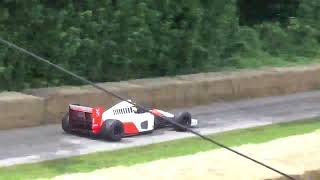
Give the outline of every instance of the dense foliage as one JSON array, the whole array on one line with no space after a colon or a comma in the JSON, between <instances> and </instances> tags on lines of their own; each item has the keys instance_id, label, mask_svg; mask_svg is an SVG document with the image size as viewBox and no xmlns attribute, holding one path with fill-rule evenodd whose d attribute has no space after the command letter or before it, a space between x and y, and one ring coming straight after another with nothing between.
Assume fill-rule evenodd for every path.
<instances>
[{"instance_id":1,"label":"dense foliage","mask_svg":"<svg viewBox=\"0 0 320 180\"><path fill-rule=\"evenodd\" d=\"M241 68L246 67L254 67L262 65L274 65L294 61L307 61L318 54L320 35L318 30L320 25L320 2L316 0L303 0L294 6L286 0L282 0L282 6L290 5L290 13L285 13L287 18L273 19L269 21L260 20L251 24L252 18L244 19L245 23L239 23L239 18L242 13L238 0L107 0L27 0L2 0L0 4L0 36L32 51L74 72L97 82L121 80L125 79L191 73L202 71L214 71L229 67ZM1 45L0 52L0 90L16 90L33 87L40 87L65 84L78 84L79 82L58 72L44 64L40 64L33 59L25 55Z\"/></svg>"}]
</instances>

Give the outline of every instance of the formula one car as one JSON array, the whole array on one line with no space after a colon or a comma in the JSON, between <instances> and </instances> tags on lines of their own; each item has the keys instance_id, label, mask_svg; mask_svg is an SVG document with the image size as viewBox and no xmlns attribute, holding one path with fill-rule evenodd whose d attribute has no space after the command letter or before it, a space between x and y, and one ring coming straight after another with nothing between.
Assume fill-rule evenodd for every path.
<instances>
[{"instance_id":1,"label":"formula one car","mask_svg":"<svg viewBox=\"0 0 320 180\"><path fill-rule=\"evenodd\" d=\"M172 124L155 115L161 115L167 117L176 122L188 127L192 127L197 126L198 122L196 119L192 119L190 113L184 112L176 116L170 113L156 109L151 110L151 112L142 110L142 109L135 106L126 101L122 101L105 111L100 107L93 108L76 104L69 104L69 111L62 120L62 129L67 133L88 135L95 138L100 138L111 141L120 141L124 137L147 133L151 132L155 129L172 126L177 131L185 131L185 129Z\"/></svg>"}]
</instances>

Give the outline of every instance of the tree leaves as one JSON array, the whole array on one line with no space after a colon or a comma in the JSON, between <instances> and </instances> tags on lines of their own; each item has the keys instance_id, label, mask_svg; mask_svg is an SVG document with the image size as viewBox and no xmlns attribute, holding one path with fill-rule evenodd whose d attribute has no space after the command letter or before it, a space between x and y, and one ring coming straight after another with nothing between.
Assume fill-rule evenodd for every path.
<instances>
[{"instance_id":1,"label":"tree leaves","mask_svg":"<svg viewBox=\"0 0 320 180\"><path fill-rule=\"evenodd\" d=\"M66 68L95 81L114 81L135 78L182 74L221 69L227 67L240 67L248 62L244 62L243 57L259 61L259 56L268 57L285 57L291 54L298 56L314 56L319 48L320 35L318 30L320 26L319 21L320 13L318 0L302 0L296 18L291 18L285 27L275 23L264 23L251 27L239 26L237 0L174 0L159 1L145 0L136 1L132 0L103 0L61 1L37 0L27 1L5 0L0 3L0 35L5 38L34 52ZM17 90L25 88L69 84L78 84L81 83L52 69L45 65L36 63L29 57L15 51L6 49L1 44L0 51L0 89L7 90ZM254 64L263 64L263 62L252 62Z\"/></svg>"}]
</instances>

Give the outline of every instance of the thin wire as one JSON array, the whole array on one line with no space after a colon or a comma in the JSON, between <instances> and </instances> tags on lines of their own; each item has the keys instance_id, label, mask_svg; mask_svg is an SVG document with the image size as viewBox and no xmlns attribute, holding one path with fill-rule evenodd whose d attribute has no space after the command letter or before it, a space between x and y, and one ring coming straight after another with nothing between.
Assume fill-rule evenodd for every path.
<instances>
[{"instance_id":1,"label":"thin wire","mask_svg":"<svg viewBox=\"0 0 320 180\"><path fill-rule=\"evenodd\" d=\"M293 177L285 173L263 163L250 157L235 150L225 145L199 133L195 131L190 128L176 122L165 116L153 113L151 109L144 107L138 104L128 100L110 91L109 91L101 86L92 82L92 81L86 79L68 70L53 63L48 60L41 57L31 52L12 43L1 38L0 37L0 42L10 47L18 50L33 57L38 60L48 64L59 70L76 78L84 82L89 84L98 89L119 99L123 101L125 101L142 109L142 110L147 111L151 113L155 116L159 117L166 121L193 134L198 136L205 140L214 144L230 151L236 154L254 162L279 174L289 179L294 180L295 180Z\"/></svg>"}]
</instances>

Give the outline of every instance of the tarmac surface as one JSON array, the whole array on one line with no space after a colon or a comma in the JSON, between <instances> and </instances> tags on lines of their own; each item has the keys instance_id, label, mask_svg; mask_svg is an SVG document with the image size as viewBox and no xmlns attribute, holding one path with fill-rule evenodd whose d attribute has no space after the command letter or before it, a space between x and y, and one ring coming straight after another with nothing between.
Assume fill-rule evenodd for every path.
<instances>
[{"instance_id":1,"label":"tarmac surface","mask_svg":"<svg viewBox=\"0 0 320 180\"><path fill-rule=\"evenodd\" d=\"M188 137L193 136L192 134L185 132L176 132L170 128L156 130L150 134L125 138L120 142L108 142L101 140L97 140L66 134L63 131L60 124L56 125L49 125L38 127L7 130L0 131L0 166L9 166L17 164L36 162L85 154L101 151L113 150L161 142ZM189 111L194 117L199 120L199 127L194 129L203 134L209 134L236 129L252 127L276 123L299 120L307 118L320 117L320 91L310 92L300 93L283 96L260 98L236 101L232 102L223 102L189 108L175 109L170 112L177 113L183 111Z\"/></svg>"}]
</instances>

